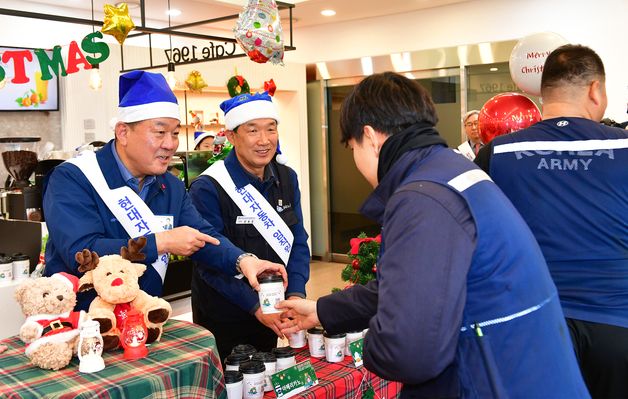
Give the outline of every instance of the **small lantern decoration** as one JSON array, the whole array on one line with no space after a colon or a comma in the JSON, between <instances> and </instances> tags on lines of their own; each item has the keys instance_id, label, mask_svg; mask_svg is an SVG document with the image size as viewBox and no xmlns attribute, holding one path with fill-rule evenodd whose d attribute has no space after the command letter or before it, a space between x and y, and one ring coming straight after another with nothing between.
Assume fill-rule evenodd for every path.
<instances>
[{"instance_id":1,"label":"small lantern decoration","mask_svg":"<svg viewBox=\"0 0 628 399\"><path fill-rule=\"evenodd\" d=\"M104 369L105 365L102 355L103 349L103 339L100 333L100 325L98 321L94 320L85 320L80 327L80 336L78 346L78 355L80 362L79 367L79 371L83 373L92 373Z\"/></svg>"},{"instance_id":2,"label":"small lantern decoration","mask_svg":"<svg viewBox=\"0 0 628 399\"><path fill-rule=\"evenodd\" d=\"M147 338L147 330L144 320L143 313L135 309L131 309L127 314L122 331L121 344L124 349L124 359L133 360L143 358L148 355L148 350L145 345Z\"/></svg>"}]
</instances>

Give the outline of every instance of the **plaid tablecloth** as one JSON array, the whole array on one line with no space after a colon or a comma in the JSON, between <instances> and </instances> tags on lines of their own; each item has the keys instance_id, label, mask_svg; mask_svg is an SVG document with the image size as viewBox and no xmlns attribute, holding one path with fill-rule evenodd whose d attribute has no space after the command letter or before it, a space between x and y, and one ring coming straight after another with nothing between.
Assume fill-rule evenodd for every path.
<instances>
[{"instance_id":1,"label":"plaid tablecloth","mask_svg":"<svg viewBox=\"0 0 628 399\"><path fill-rule=\"evenodd\" d=\"M319 384L293 397L293 398L316 399L361 399L370 386L374 391L374 399L393 399L398 397L402 387L402 383L387 381L370 372L363 367L355 368L351 357L346 356L342 362L336 363L327 362L324 358L310 358L308 346L297 350L296 357L297 363L309 359L318 377ZM264 399L275 398L276 394L272 391L265 394Z\"/></svg>"},{"instance_id":2,"label":"plaid tablecloth","mask_svg":"<svg viewBox=\"0 0 628 399\"><path fill-rule=\"evenodd\" d=\"M6 345L10 348L0 355L0 398L57 398L66 399L75 398L130 399L153 398L157 399L186 398L226 398L222 366L218 357L213 335L205 329L191 323L170 319L165 326L161 341L149 346L149 354L147 358L133 361L124 360L122 350L104 354L106 368L98 373L86 374L78 372L78 359L74 358L69 366L59 371L42 370L29 364L28 360L24 354L24 345L17 336L0 341L0 345Z\"/></svg>"}]
</instances>

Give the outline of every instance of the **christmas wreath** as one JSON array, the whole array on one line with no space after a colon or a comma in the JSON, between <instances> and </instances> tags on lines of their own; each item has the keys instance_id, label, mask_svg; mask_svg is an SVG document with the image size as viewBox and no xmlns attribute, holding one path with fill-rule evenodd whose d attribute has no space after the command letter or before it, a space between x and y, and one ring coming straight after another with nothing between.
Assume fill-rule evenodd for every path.
<instances>
[{"instance_id":1,"label":"christmas wreath","mask_svg":"<svg viewBox=\"0 0 628 399\"><path fill-rule=\"evenodd\" d=\"M232 98L238 95L246 93L250 93L250 87L247 81L241 75L237 75L237 74L229 79L227 83L227 87L229 94Z\"/></svg>"}]
</instances>

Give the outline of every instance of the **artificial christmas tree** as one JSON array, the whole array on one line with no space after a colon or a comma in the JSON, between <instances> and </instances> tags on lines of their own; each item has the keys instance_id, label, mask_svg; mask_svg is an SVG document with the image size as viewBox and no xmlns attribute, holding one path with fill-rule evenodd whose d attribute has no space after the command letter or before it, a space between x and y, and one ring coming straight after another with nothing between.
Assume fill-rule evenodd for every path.
<instances>
[{"instance_id":1,"label":"artificial christmas tree","mask_svg":"<svg viewBox=\"0 0 628 399\"><path fill-rule=\"evenodd\" d=\"M365 284L376 278L376 274L377 268L376 263L378 258L381 240L381 235L374 237L367 237L365 233L361 233L359 236L350 240L351 251L347 254L351 260L351 263L346 265L346 267L342 270L341 275L342 280L349 283L344 287L347 288L355 284ZM337 288L332 291L339 291Z\"/></svg>"}]
</instances>

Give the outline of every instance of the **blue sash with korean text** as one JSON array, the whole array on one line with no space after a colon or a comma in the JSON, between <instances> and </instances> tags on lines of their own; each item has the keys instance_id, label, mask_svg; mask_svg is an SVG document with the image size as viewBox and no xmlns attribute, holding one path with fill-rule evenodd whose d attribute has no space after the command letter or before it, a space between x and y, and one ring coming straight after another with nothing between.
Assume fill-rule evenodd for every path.
<instances>
[{"instance_id":1,"label":"blue sash with korean text","mask_svg":"<svg viewBox=\"0 0 628 399\"><path fill-rule=\"evenodd\" d=\"M165 230L163 225L138 195L130 187L125 186L114 189L110 189L98 164L95 153L91 151L85 151L78 156L67 161L77 166L83 173L112 213L132 239ZM169 254L159 254L152 266L159 274L163 282L165 278Z\"/></svg>"},{"instance_id":2,"label":"blue sash with korean text","mask_svg":"<svg viewBox=\"0 0 628 399\"><path fill-rule=\"evenodd\" d=\"M278 255L286 266L287 265L294 239L291 230L259 191L249 184L241 188L237 188L225 166L223 161L217 161L201 174L203 174L213 177L221 186L238 207L244 217L250 217L253 221L253 225L264 239Z\"/></svg>"}]
</instances>

